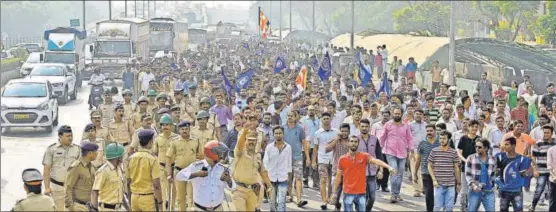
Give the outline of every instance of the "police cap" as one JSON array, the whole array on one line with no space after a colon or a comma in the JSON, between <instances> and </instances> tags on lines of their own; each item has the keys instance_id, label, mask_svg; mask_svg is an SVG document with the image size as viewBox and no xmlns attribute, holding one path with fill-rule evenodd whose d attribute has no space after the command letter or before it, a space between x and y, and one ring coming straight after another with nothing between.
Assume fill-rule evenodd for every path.
<instances>
[{"instance_id":1,"label":"police cap","mask_svg":"<svg viewBox=\"0 0 556 212\"><path fill-rule=\"evenodd\" d=\"M86 141L82 141L84 142L81 142L80 146L83 151L97 151L99 147L96 143Z\"/></svg>"},{"instance_id":2,"label":"police cap","mask_svg":"<svg viewBox=\"0 0 556 212\"><path fill-rule=\"evenodd\" d=\"M162 114L170 112L169 111L169 109L165 107L160 109L156 112L159 114Z\"/></svg>"},{"instance_id":3,"label":"police cap","mask_svg":"<svg viewBox=\"0 0 556 212\"><path fill-rule=\"evenodd\" d=\"M147 139L151 140L155 133L155 131L154 130L148 129L141 129L138 133L138 137L141 139Z\"/></svg>"},{"instance_id":4,"label":"police cap","mask_svg":"<svg viewBox=\"0 0 556 212\"><path fill-rule=\"evenodd\" d=\"M152 119L152 116L149 114L142 114L141 119L141 120Z\"/></svg>"},{"instance_id":5,"label":"police cap","mask_svg":"<svg viewBox=\"0 0 556 212\"><path fill-rule=\"evenodd\" d=\"M175 105L170 108L170 112L178 111L182 110L181 109L179 106Z\"/></svg>"},{"instance_id":6,"label":"police cap","mask_svg":"<svg viewBox=\"0 0 556 212\"><path fill-rule=\"evenodd\" d=\"M92 123L90 123L86 125L84 131L87 132L91 130L96 129L95 125Z\"/></svg>"},{"instance_id":7,"label":"police cap","mask_svg":"<svg viewBox=\"0 0 556 212\"><path fill-rule=\"evenodd\" d=\"M32 185L40 185L43 180L43 177L39 170L32 168L28 168L30 169L25 169L22 173L22 179L25 184Z\"/></svg>"},{"instance_id":8,"label":"police cap","mask_svg":"<svg viewBox=\"0 0 556 212\"><path fill-rule=\"evenodd\" d=\"M58 134L68 133L72 133L72 130L70 126L66 125L61 125L63 126L59 127L58 132Z\"/></svg>"},{"instance_id":9,"label":"police cap","mask_svg":"<svg viewBox=\"0 0 556 212\"><path fill-rule=\"evenodd\" d=\"M93 110L95 111L91 111L90 116L92 118L101 118L102 116L101 112L97 110Z\"/></svg>"},{"instance_id":10,"label":"police cap","mask_svg":"<svg viewBox=\"0 0 556 212\"><path fill-rule=\"evenodd\" d=\"M181 121L177 126L178 128L185 127L190 127L191 123L187 121Z\"/></svg>"}]
</instances>

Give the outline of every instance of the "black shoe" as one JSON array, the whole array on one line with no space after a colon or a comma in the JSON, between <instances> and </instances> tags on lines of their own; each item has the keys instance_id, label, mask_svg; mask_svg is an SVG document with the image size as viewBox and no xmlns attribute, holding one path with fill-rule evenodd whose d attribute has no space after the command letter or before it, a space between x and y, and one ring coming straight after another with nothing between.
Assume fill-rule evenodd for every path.
<instances>
[{"instance_id":1,"label":"black shoe","mask_svg":"<svg viewBox=\"0 0 556 212\"><path fill-rule=\"evenodd\" d=\"M323 205L321 205L321 210L327 210L327 205L325 204Z\"/></svg>"},{"instance_id":2,"label":"black shoe","mask_svg":"<svg viewBox=\"0 0 556 212\"><path fill-rule=\"evenodd\" d=\"M382 191L385 192L389 192L391 191L387 188L383 188Z\"/></svg>"},{"instance_id":3,"label":"black shoe","mask_svg":"<svg viewBox=\"0 0 556 212\"><path fill-rule=\"evenodd\" d=\"M308 181L304 181L303 184L303 188L309 188Z\"/></svg>"},{"instance_id":4,"label":"black shoe","mask_svg":"<svg viewBox=\"0 0 556 212\"><path fill-rule=\"evenodd\" d=\"M308 202L304 200L300 201L297 203L297 205L300 209L301 208L308 204Z\"/></svg>"},{"instance_id":5,"label":"black shoe","mask_svg":"<svg viewBox=\"0 0 556 212\"><path fill-rule=\"evenodd\" d=\"M335 205L335 209L338 210L340 210L342 205L341 203L336 203Z\"/></svg>"}]
</instances>

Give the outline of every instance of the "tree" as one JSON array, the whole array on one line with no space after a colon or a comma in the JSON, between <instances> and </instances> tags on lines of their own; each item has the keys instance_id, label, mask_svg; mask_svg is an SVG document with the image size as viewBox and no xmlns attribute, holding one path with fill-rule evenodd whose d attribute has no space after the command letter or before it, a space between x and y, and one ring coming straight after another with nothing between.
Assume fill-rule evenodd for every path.
<instances>
[{"instance_id":1,"label":"tree","mask_svg":"<svg viewBox=\"0 0 556 212\"><path fill-rule=\"evenodd\" d=\"M440 2L430 1L428 2L414 3L408 4L404 7L394 12L394 20L396 32L402 33L417 32L422 35L441 36L447 36L449 28L449 15L450 7Z\"/></svg>"},{"instance_id":2,"label":"tree","mask_svg":"<svg viewBox=\"0 0 556 212\"><path fill-rule=\"evenodd\" d=\"M552 1L548 1L546 4L546 9L547 13L540 16L536 20L531 27L536 34L538 36L547 41L548 44L556 45L556 2Z\"/></svg>"},{"instance_id":3,"label":"tree","mask_svg":"<svg viewBox=\"0 0 556 212\"><path fill-rule=\"evenodd\" d=\"M535 14L540 1L475 1L474 6L487 21L487 23L481 19L476 20L478 21L486 26L495 33L497 39L509 41L515 41L520 29L532 22L535 22L534 14Z\"/></svg>"}]
</instances>

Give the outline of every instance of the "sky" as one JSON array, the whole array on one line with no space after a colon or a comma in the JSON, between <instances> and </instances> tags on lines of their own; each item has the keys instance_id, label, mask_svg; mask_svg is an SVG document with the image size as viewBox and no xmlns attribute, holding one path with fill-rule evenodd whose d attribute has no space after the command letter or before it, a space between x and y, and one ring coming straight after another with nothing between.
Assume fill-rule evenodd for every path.
<instances>
[{"instance_id":1,"label":"sky","mask_svg":"<svg viewBox=\"0 0 556 212\"><path fill-rule=\"evenodd\" d=\"M226 6L233 6L241 8L248 9L252 3L251 1L202 1L206 3L208 7L221 6L219 5ZM196 2L202 2L200 1L193 1Z\"/></svg>"}]
</instances>

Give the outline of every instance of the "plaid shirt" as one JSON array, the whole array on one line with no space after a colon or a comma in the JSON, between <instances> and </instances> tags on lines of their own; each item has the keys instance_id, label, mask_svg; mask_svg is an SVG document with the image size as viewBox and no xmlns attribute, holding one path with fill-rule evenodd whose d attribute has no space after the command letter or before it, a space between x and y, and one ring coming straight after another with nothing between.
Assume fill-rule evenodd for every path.
<instances>
[{"instance_id":1,"label":"plaid shirt","mask_svg":"<svg viewBox=\"0 0 556 212\"><path fill-rule=\"evenodd\" d=\"M467 159L465 171L465 176L467 181L470 186L472 186L472 183L475 183L475 185L480 185L481 165L481 157L476 153L471 155L467 158ZM492 184L494 187L495 172L496 162L493 156L489 155L487 157L487 167L490 179L491 182L492 180ZM475 187L470 187L473 189Z\"/></svg>"}]
</instances>

